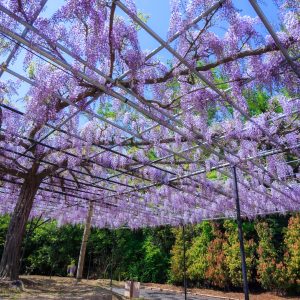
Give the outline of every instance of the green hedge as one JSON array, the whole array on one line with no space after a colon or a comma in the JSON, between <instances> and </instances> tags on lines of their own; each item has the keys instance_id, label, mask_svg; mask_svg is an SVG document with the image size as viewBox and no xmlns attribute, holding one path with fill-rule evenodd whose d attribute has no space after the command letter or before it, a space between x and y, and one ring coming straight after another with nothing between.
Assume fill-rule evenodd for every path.
<instances>
[{"instance_id":1,"label":"green hedge","mask_svg":"<svg viewBox=\"0 0 300 300\"><path fill-rule=\"evenodd\" d=\"M161 228L132 231L125 229L110 231L106 229L92 229L91 234L87 247L87 253L85 262L84 275L93 278L109 278L111 273L114 279L135 279L144 282L149 282L183 284L183 243L182 228L161 227ZM257 288L284 293L288 291L299 292L300 270L300 214L289 216L275 216L243 222L248 280L251 288ZM237 227L235 221L227 220L225 221L205 222L185 228L187 278L190 286L207 287L226 289L242 289L242 278ZM69 225L58 227L55 221L32 220L27 226L28 235L23 244L24 251L21 267L23 273L66 276L67 267L73 258L77 263L83 229L80 225ZM0 251L2 251L9 219L7 215L0 218Z\"/></svg>"}]
</instances>

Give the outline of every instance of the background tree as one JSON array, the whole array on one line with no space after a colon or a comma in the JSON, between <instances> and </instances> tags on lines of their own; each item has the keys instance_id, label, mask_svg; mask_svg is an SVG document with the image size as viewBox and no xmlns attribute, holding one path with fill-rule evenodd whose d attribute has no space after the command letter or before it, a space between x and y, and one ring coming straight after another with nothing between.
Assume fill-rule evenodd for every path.
<instances>
[{"instance_id":1,"label":"background tree","mask_svg":"<svg viewBox=\"0 0 300 300\"><path fill-rule=\"evenodd\" d=\"M208 266L205 276L207 281L213 286L217 286L223 288L228 288L230 284L229 267L226 262L226 258L224 250L224 245L225 247L226 240L222 226L222 224L218 223L213 223L213 235L214 237L208 246L207 258Z\"/></svg>"},{"instance_id":2,"label":"background tree","mask_svg":"<svg viewBox=\"0 0 300 300\"><path fill-rule=\"evenodd\" d=\"M241 287L243 286L243 282L241 264L240 248L238 236L238 231L236 222L228 220L224 222L224 226L226 241L223 246L224 247L225 263L227 265L229 274L230 281L233 286ZM248 282L253 284L255 279L255 273L254 275L256 260L255 255L256 249L256 245L254 241L255 235L254 228L247 222L243 222L244 243L246 259L247 272L247 276ZM248 237L253 237L249 240Z\"/></svg>"},{"instance_id":3,"label":"background tree","mask_svg":"<svg viewBox=\"0 0 300 300\"><path fill-rule=\"evenodd\" d=\"M208 249L209 245L214 238L212 225L209 221L205 221L200 224L195 226L194 232L194 236L192 240L191 245L187 252L187 271L189 279L201 285L205 284L206 277L205 275L209 266L209 263L207 259L208 253Z\"/></svg>"},{"instance_id":4,"label":"background tree","mask_svg":"<svg viewBox=\"0 0 300 300\"><path fill-rule=\"evenodd\" d=\"M175 239L175 241L172 247L171 252L171 256L170 277L170 281L177 284L181 284L183 283L184 275L184 241L185 243L186 251L188 252L191 245L191 243L193 235L193 228L190 226L185 226L184 233L184 237L183 235L183 231L182 227L174 228L173 227L173 232ZM187 264L187 255L186 257L186 266Z\"/></svg>"},{"instance_id":5,"label":"background tree","mask_svg":"<svg viewBox=\"0 0 300 300\"><path fill-rule=\"evenodd\" d=\"M300 214L293 215L289 219L288 227L286 229L284 239L285 248L284 259L285 265L286 263L287 280L291 285L293 287L299 292L299 285L297 288L297 281L300 277Z\"/></svg>"},{"instance_id":6,"label":"background tree","mask_svg":"<svg viewBox=\"0 0 300 300\"><path fill-rule=\"evenodd\" d=\"M257 279L263 288L268 289L275 290L279 292L283 291L287 289L289 285L289 280L287 272L286 264L283 260L283 246L279 247L280 244L279 239L275 239L276 229L278 230L278 226L271 225L266 220L261 222L257 222L255 226L259 240L257 253L258 251L257 274L258 275Z\"/></svg>"}]
</instances>

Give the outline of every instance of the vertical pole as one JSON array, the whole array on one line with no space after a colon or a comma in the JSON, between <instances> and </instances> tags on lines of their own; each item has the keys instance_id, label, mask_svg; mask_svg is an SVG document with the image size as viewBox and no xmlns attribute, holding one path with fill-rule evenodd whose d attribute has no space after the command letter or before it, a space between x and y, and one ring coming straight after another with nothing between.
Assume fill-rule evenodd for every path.
<instances>
[{"instance_id":1,"label":"vertical pole","mask_svg":"<svg viewBox=\"0 0 300 300\"><path fill-rule=\"evenodd\" d=\"M184 288L184 299L187 300L187 286L186 269L186 251L185 234L185 225L182 225L183 244L183 266Z\"/></svg>"},{"instance_id":2,"label":"vertical pole","mask_svg":"<svg viewBox=\"0 0 300 300\"><path fill-rule=\"evenodd\" d=\"M111 258L110 267L110 286L112 290L112 260Z\"/></svg>"},{"instance_id":3,"label":"vertical pole","mask_svg":"<svg viewBox=\"0 0 300 300\"><path fill-rule=\"evenodd\" d=\"M87 279L89 279L90 270L91 260L91 256L92 252L90 250L89 257L88 270L87 275Z\"/></svg>"},{"instance_id":4,"label":"vertical pole","mask_svg":"<svg viewBox=\"0 0 300 300\"><path fill-rule=\"evenodd\" d=\"M110 270L110 288L112 293L112 283L113 277L112 279L113 273L112 265L113 263L113 259L114 245L115 241L114 236L114 232L112 228L111 231L111 239L112 243L111 252Z\"/></svg>"},{"instance_id":5,"label":"vertical pole","mask_svg":"<svg viewBox=\"0 0 300 300\"><path fill-rule=\"evenodd\" d=\"M134 298L133 297L133 288L134 282L132 279L130 282L130 299Z\"/></svg>"},{"instance_id":6,"label":"vertical pole","mask_svg":"<svg viewBox=\"0 0 300 300\"><path fill-rule=\"evenodd\" d=\"M247 277L246 263L244 246L243 235L242 226L242 222L240 212L240 206L238 188L236 169L235 165L232 168L234 183L234 191L235 195L236 207L237 219L238 231L240 246L241 261L242 265L243 285L244 290L245 300L249 300L249 293Z\"/></svg>"}]
</instances>

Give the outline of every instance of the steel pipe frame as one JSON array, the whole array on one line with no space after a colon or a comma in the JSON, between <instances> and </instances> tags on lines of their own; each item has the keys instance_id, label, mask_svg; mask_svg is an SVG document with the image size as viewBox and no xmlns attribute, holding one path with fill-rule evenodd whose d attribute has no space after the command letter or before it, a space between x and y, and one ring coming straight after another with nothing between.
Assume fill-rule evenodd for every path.
<instances>
[{"instance_id":1,"label":"steel pipe frame","mask_svg":"<svg viewBox=\"0 0 300 300\"><path fill-rule=\"evenodd\" d=\"M210 8L202 14L197 17L190 23L184 27L184 29L176 33L175 34L170 40L171 41L175 40L178 37L188 29L190 28L206 16L222 5L225 0L221 0L217 2ZM17 21L21 22L28 29L30 29L39 34L41 34L35 28L31 26L20 18L16 16L16 15L12 13L4 7L0 5L0 6L4 12L8 14L9 16L18 18ZM153 51L148 55L146 56L146 60L147 60L163 49L163 47L159 47ZM126 73L117 79L119 80L125 77ZM61 47L61 48L68 51L68 49L67 49L62 46ZM73 56L74 58L73 53L69 52L67 52ZM47 37L43 35L44 39L48 39ZM87 63L86 62L81 59L81 62ZM43 140L44 138L40 139ZM97 68L96 71L98 71Z\"/></svg>"},{"instance_id":2,"label":"steel pipe frame","mask_svg":"<svg viewBox=\"0 0 300 300\"><path fill-rule=\"evenodd\" d=\"M244 249L242 228L240 214L239 199L238 192L236 171L235 167L233 168L235 187L237 214L237 216L239 231L240 248L241 251L242 265L244 284L244 288L245 300L249 300L249 293L247 279L247 275L245 259L245 254ZM300 79L300 73L297 69L293 62L291 61L289 56L285 48L283 48L278 38L270 25L267 21L262 12L258 6L255 0L249 0L251 4L270 33L275 41L280 50L283 54L294 71ZM155 37L155 33L145 26L143 27L143 22L138 22L138 18L136 18L136 22L145 29L148 33L158 41L178 59L187 66L191 70L188 63L183 61L182 58L175 52L169 50L167 44L162 44L159 38ZM120 5L120 1L116 0L115 3L126 13L127 13L133 20L135 16L131 14L124 6ZM201 79L212 88L215 86L209 84L209 82L207 82L205 77L201 78L200 73L197 77ZM184 280L185 292L185 300L186 298L186 280ZM225 101L226 101L226 97L222 97ZM185 252L185 242L184 244L184 254ZM219 91L214 89L216 93ZM184 226L183 228L183 235L184 233Z\"/></svg>"},{"instance_id":3,"label":"steel pipe frame","mask_svg":"<svg viewBox=\"0 0 300 300\"><path fill-rule=\"evenodd\" d=\"M135 15L131 13L125 5L119 0L114 0L117 6L122 10L134 21L140 26L167 50L173 55L193 73L201 80L221 97L225 101L244 116L247 120L251 122L256 126L277 145L283 146L276 141L275 142L271 135L267 132L245 112L243 111L231 101L227 98L225 94L216 87L214 83L212 83L208 80L199 72L192 66L187 62L185 58L181 57L179 53L169 46L170 45L166 42L157 34L146 24Z\"/></svg>"},{"instance_id":4,"label":"steel pipe frame","mask_svg":"<svg viewBox=\"0 0 300 300\"><path fill-rule=\"evenodd\" d=\"M97 72L102 76L105 76L105 74L103 75L103 73L101 73ZM151 162L151 164L149 163L146 165L151 165L155 162ZM69 52L67 53L74 56L71 57L74 57L76 59L74 55L69 53ZM173 152L171 153L174 155L176 154ZM180 155L178 153L177 152L176 155ZM64 47L61 48L66 49ZM46 36L45 38L47 38ZM64 51L66 51L65 49ZM0 7L1 7L1 6L0 5ZM67 51L68 51L68 50L67 49ZM82 60L81 59L81 61L82 61ZM96 68L96 70L97 70L97 69ZM107 76L106 75L106 77L107 77ZM168 117L169 117L169 116L168 115ZM172 129L171 128L171 130L172 130ZM144 163L144 165L145 165L145 164Z\"/></svg>"},{"instance_id":5,"label":"steel pipe frame","mask_svg":"<svg viewBox=\"0 0 300 300\"><path fill-rule=\"evenodd\" d=\"M149 187L154 186L156 185L152 185ZM243 184L243 183L242 182L242 184ZM228 195L227 196L228 198Z\"/></svg>"},{"instance_id":6,"label":"steel pipe frame","mask_svg":"<svg viewBox=\"0 0 300 300\"><path fill-rule=\"evenodd\" d=\"M101 75L102 74L102 76L104 76L108 80L112 81L112 79L108 77L100 71L98 71L98 70L92 67L92 69L93 69L98 72L97 73ZM69 50L63 47L62 45L62 48L66 49L64 51L67 51L72 56L72 53ZM263 171L268 171L264 168L262 169ZM273 174L269 174L269 176L273 177ZM236 156L234 153L231 153L229 152L232 155ZM152 118L147 115L147 117L148 117L153 120L153 118ZM257 167L261 168L261 166L256 165ZM170 128L164 125L162 125L170 129ZM131 91L129 91L132 94L132 92ZM121 97L123 97L122 94ZM225 157L225 160L226 160L226 157ZM31 26L32 28L34 27ZM47 37L45 37L47 39ZM169 116L167 116L168 118ZM178 155L178 154L175 154ZM126 103L127 103L128 101ZM40 33L39 33L40 34ZM164 45L165 46L165 45ZM71 54L70 53L71 53ZM76 58L75 59L76 59ZM82 60L81 60L82 61ZM72 68L72 67L71 67ZM127 91L128 91L128 90ZM136 96L136 95L135 95ZM120 99L119 99L120 100ZM127 99L128 100L128 99ZM132 105L131 105L132 106ZM155 108L155 107L154 108ZM138 110L139 111L139 110ZM159 123L159 122L158 122ZM172 129L171 130L172 130ZM181 134L182 135L182 134ZM217 154L218 155L218 154ZM244 170L245 171L245 170ZM247 172L247 171L246 171Z\"/></svg>"},{"instance_id":7,"label":"steel pipe frame","mask_svg":"<svg viewBox=\"0 0 300 300\"><path fill-rule=\"evenodd\" d=\"M249 121L252 123L258 128L267 136L276 144L278 144L276 140L274 141L273 137L267 132L256 122L245 112L228 98L222 91L217 88L215 84L211 82L191 65L187 62L188 61L184 58L176 51L156 33L146 24L140 19L136 15L132 14L124 4L119 0L113 0L116 5L134 21L140 26L151 36L158 42L184 65L201 80L209 87L215 92L225 101L229 104Z\"/></svg>"},{"instance_id":8,"label":"steel pipe frame","mask_svg":"<svg viewBox=\"0 0 300 300\"><path fill-rule=\"evenodd\" d=\"M210 13L212 12L223 4L224 0L221 0L216 3L210 8L202 14L196 18L190 23L186 26L185 25L184 29L176 33L173 37L169 39L169 42L173 41L188 29L194 25ZM100 71L91 66L88 66L86 61L82 60L81 58L76 56L71 52L67 49L59 44L55 43L55 45L62 49L66 53L70 55L75 59L79 60L80 61L87 66L95 71L100 75L113 82L113 81L112 79L108 77ZM8 10L3 7L2 7L6 13L20 22L25 26L27 26L36 33L43 37L44 39L49 40L46 36L42 34L30 24L27 23ZM160 46L149 54L150 55L146 56L146 60L153 56L165 47L161 46ZM116 81L120 80L120 78L126 76L126 73L120 77L116 80L113 80ZM52 43L51 40L50 43Z\"/></svg>"},{"instance_id":9,"label":"steel pipe frame","mask_svg":"<svg viewBox=\"0 0 300 300\"><path fill-rule=\"evenodd\" d=\"M102 76L103 76L108 80L112 81L112 79L108 77L104 74L102 72ZM62 46L65 50L63 51L67 50L70 55L73 55L74 58L76 59L73 54L67 49ZM101 72L96 69L93 71L98 71L98 75L99 73L101 76ZM264 169L263 169L263 171L268 171ZM95 68L92 67L92 69L95 69ZM231 155L235 155L233 154L231 153ZM271 175L272 177L272 174L268 174ZM46 37L45 37L46 39L48 38ZM259 167L261 166L256 166Z\"/></svg>"},{"instance_id":10,"label":"steel pipe frame","mask_svg":"<svg viewBox=\"0 0 300 300\"><path fill-rule=\"evenodd\" d=\"M186 245L185 230L185 226L186 225L182 224L182 231L183 249L183 276L184 294L184 299L187 300L187 282L186 265Z\"/></svg>"},{"instance_id":11,"label":"steel pipe frame","mask_svg":"<svg viewBox=\"0 0 300 300\"><path fill-rule=\"evenodd\" d=\"M226 216L209 218L203 218L202 221L208 221L219 220L230 219L234 219L237 217L234 215L230 216ZM262 216L276 214L286 214L291 212L289 211L280 211L277 210L273 211L269 211L262 213L258 213L255 215L260 215ZM107 208L109 207L98 207L98 210L103 212L106 213L109 211L105 211L104 208L108 209ZM84 207L77 203L73 205L75 206ZM246 218L249 216L245 215L241 215L242 218ZM112 227L105 227L108 228L112 228ZM123 210L123 211L128 212L128 211ZM45 208L44 206L43 208ZM56 209L55 207L54 209Z\"/></svg>"},{"instance_id":12,"label":"steel pipe frame","mask_svg":"<svg viewBox=\"0 0 300 300\"><path fill-rule=\"evenodd\" d=\"M102 76L108 80L112 82L113 82L111 78L107 77L106 75L102 73ZM101 76L101 72L100 72L96 69L92 67L92 68L94 71L98 71L98 75L99 73ZM235 156L238 157L233 153L231 151L231 153L227 150L230 154ZM261 169L265 172L268 172L265 168ZM271 173L267 174L272 177L273 177L273 174L269 174ZM86 66L90 68L91 68L90 66L85 63ZM138 98L139 98L139 96L135 94L134 96ZM257 165L256 166L260 168L262 167L258 165ZM76 59L74 55L71 57L74 57ZM132 93L130 90L129 92L132 94ZM128 92L128 89L125 90ZM162 113L161 111L158 112ZM82 59L81 62L83 62ZM168 114L167 117L169 117ZM151 107L153 108L152 105ZM178 153L177 154L178 156ZM225 159L226 161L226 158Z\"/></svg>"},{"instance_id":13,"label":"steel pipe frame","mask_svg":"<svg viewBox=\"0 0 300 300\"><path fill-rule=\"evenodd\" d=\"M76 197L81 199L85 200L94 201L88 198L87 200L86 198L84 199L83 198L72 194L71 196L69 193L69 196L75 197L76 199ZM58 191L53 191L48 189L46 189L46 191L51 192L53 192L62 193ZM106 199L110 197L109 195L108 197L102 198L105 199ZM185 193L188 191L181 190ZM201 197L202 197L202 195L198 195ZM42 188L42 190L45 190L45 189ZM140 195L136 196L139 197L140 197ZM66 193L63 194L66 195ZM229 197L228 194L227 197ZM114 198L116 198L115 195ZM211 201L208 199L207 199L207 200ZM136 203L139 204L141 203ZM258 208L261 209L263 208Z\"/></svg>"},{"instance_id":14,"label":"steel pipe frame","mask_svg":"<svg viewBox=\"0 0 300 300\"><path fill-rule=\"evenodd\" d=\"M53 148L55 150L74 157L77 157L77 155L68 152L64 150L58 149L52 146L35 141L34 142L42 145L49 148ZM108 178L101 178L101 181L112 181ZM11 109L11 108L6 105L4 105L0 104L0 106L2 106L8 109ZM124 185L123 183L115 182L114 181L111 183ZM176 174L167 170L168 171L164 171L167 172L171 174L176 175ZM18 114L23 114L22 112L18 112L16 109L12 109L14 111L20 113ZM28 158L35 159L28 156L23 154L23 156ZM140 179L152 181L151 179L143 178ZM81 172L82 174L90 176L90 175L83 172ZM72 171L77 173L80 171L73 170L72 168ZM137 177L136 175L130 174L129 174L130 176ZM45 162L49 164L49 163L51 163L44 160L42 161ZM19 137L24 139L26 137L19 136ZM167 185L175 188L177 188L171 185ZM160 184L166 184L164 183L160 182ZM53 164L51 164L57 166L59 165ZM21 154L23 153L18 153ZM124 171L123 173L125 173Z\"/></svg>"},{"instance_id":15,"label":"steel pipe frame","mask_svg":"<svg viewBox=\"0 0 300 300\"><path fill-rule=\"evenodd\" d=\"M222 192L215 187L213 189L218 193L220 193L224 195L225 197L230 198L230 195L222 193ZM264 196L268 196L268 195L256 190L256 189L251 188L254 192L258 192ZM151 186L147 186L147 188L152 187L158 185L165 184L160 182L159 183L150 185ZM186 176L182 176L181 178L174 178L170 180L171 182L179 179L186 178ZM189 191L187 191L181 188L180 190L185 193L189 193ZM84 173L82 174L85 175L91 176L92 175L81 172L77 171L80 173ZM44 163L49 163L53 165L56 165L54 164L43 160ZM250 187L244 184L246 183L240 183L242 184L248 188ZM25 156L34 160L36 160L35 159L29 156ZM134 190L129 192L135 192L138 190L134 189L132 189ZM272 151L268 155L276 153ZM179 187L173 186L170 187L177 188ZM106 189L107 191L107 188L102 187L102 189ZM72 170L73 172L77 172L76 170ZM198 195L201 197L203 197L203 195ZM193 174L193 176L197 175L198 174ZM206 170L203 170L203 172L206 172ZM3 148L3 150L7 150L5 149ZM220 167L224 167L223 165ZM101 187L97 187L95 188L99 188ZM46 147L48 146L46 145L45 145ZM111 190L112 192L114 191L112 190ZM207 200L211 201L208 199L207 199ZM143 190L145 189L144 187ZM195 196L194 193L193 195ZM225 175L227 175L226 173ZM12 150L11 151L12 153ZM124 196L124 193L123 194Z\"/></svg>"},{"instance_id":16,"label":"steel pipe frame","mask_svg":"<svg viewBox=\"0 0 300 300\"><path fill-rule=\"evenodd\" d=\"M176 155L178 155L177 153Z\"/></svg>"},{"instance_id":17,"label":"steel pipe frame","mask_svg":"<svg viewBox=\"0 0 300 300\"><path fill-rule=\"evenodd\" d=\"M195 25L201 20L220 7L221 7L225 0L222 0L218 1L212 6L207 10L201 14L184 27L181 31L177 31L169 40L169 42L171 42L175 40L189 29ZM159 46L148 54L145 58L145 61L149 60L150 58L154 56L158 53L164 48L163 46ZM115 80L115 81L119 81L126 77L131 71L132 70L128 70ZM150 127L141 133L142 134L160 125L158 124ZM153 161L151 161L151 164L156 162L160 160L165 158L160 158L160 159ZM104 151L95 155L100 155L106 151ZM118 144L120 145L116 145L116 147L122 145L122 143ZM124 141L129 140L133 138L129 138ZM174 155L170 155L167 157L171 157ZM175 116L180 115L180 113L176 115ZM183 150L185 151L183 152L187 151L189 150ZM195 146L198 147L200 146ZM193 149L195 148L194 146Z\"/></svg>"},{"instance_id":18,"label":"steel pipe frame","mask_svg":"<svg viewBox=\"0 0 300 300\"><path fill-rule=\"evenodd\" d=\"M285 118L285 117L291 115L289 114L284 114L280 116L267 121L271 122L270 123L277 120ZM201 146L197 145L186 149L184 149L178 152L179 153L185 152L196 149L200 147ZM173 157L173 155L169 155L157 159L153 161L150 162L155 163L156 163L162 160L167 159ZM132 168L132 170L135 170L143 167L145 165L140 165L142 166ZM293 111L291 114L299 113L300 111L300 110L295 110L297 111ZM118 176L118 173L117 175L113 175L108 178L112 178ZM281 150L274 149L277 151L280 151L278 152L279 154ZM243 131L247 130L247 128L245 128L241 131ZM229 166L229 163L225 163L225 165ZM221 135L220 139L225 137ZM250 160L252 159L250 156L250 158L246 160ZM270 152L268 151L261 151L264 152ZM292 148L297 148L295 147L289 147ZM207 144L206 142L203 144ZM255 158L257 157L252 157Z\"/></svg>"},{"instance_id":19,"label":"steel pipe frame","mask_svg":"<svg viewBox=\"0 0 300 300\"><path fill-rule=\"evenodd\" d=\"M192 193L181 188L179 188L175 186L171 186L171 187L181 191L184 193L191 194L194 196L202 198L204 198L210 202L212 202L211 200L201 194L198 194L196 195ZM83 198L79 196L68 194L68 196L72 196L76 198L79 198L84 200L93 201L97 203L99 203L97 201L98 199L95 200L87 198ZM18 152L12 150L8 150L2 147L0 147L0 149L1 149L8 152L18 154ZM110 191L107 189L109 188L102 187L98 187L98 186L94 188L97 188L106 190ZM48 164L55 165L55 164L43 160L42 162ZM119 197L118 193L117 193L113 195L113 198L117 198ZM103 200L107 198L112 198L109 196L105 196L105 198L101 198L100 200ZM27 155L25 156L30 159L37 160ZM137 195L133 195L139 198L142 196L139 194ZM53 192L56 192L61 194L62 192L56 191L54 190ZM73 171L73 172L77 172L82 173L82 172L74 170ZM88 174L84 173L84 175L90 176L92 175ZM53 191L48 189L47 190L47 191L51 192ZM188 211L190 212L191 207L186 211ZM224 194L225 197L229 197L229 196ZM142 203L135 203L139 205ZM44 190L46 189L42 188L40 189ZM109 190L111 191L115 192L113 190ZM131 193L136 191L134 190ZM163 202L159 203L162 204L163 204ZM4 181L6 180L4 179L3 179ZM221 192L219 191L218 191L219 193ZM64 193L65 195L67 194L65 193Z\"/></svg>"},{"instance_id":20,"label":"steel pipe frame","mask_svg":"<svg viewBox=\"0 0 300 300\"><path fill-rule=\"evenodd\" d=\"M101 206L96 207L99 209L100 207L103 208L102 204L112 207L112 206L118 208L120 212L121 211L129 213L129 210L121 208L120 206L113 202L106 202L100 203L95 200L88 198L80 196L76 196L76 195L49 189L41 187L40 190L60 195L73 197L78 199L88 201L92 201ZM151 216L155 218L159 216L159 214L158 214L162 209L161 207L156 207L154 211L151 207L151 212L149 211L144 210L144 208L141 203L135 202L134 204L139 206L140 207L136 209L137 217L140 213L144 214L151 213ZM166 214L162 218L168 219L172 218L173 219L179 221L183 218L173 212L166 210L163 208L167 214L172 215L174 216L171 216L167 217ZM21 185L21 183L12 181L11 180L3 179L3 181L9 182L13 184L20 185ZM184 210L191 214L191 206L188 210ZM132 211L132 207L128 207L131 211ZM216 213L221 213L218 211L213 211ZM124 205L124 201L123 200L122 205ZM136 197L140 198L140 195ZM75 204L74 206L78 205L79 204ZM47 203L49 202L44 201ZM127 202L126 200L125 205ZM200 208L202 207L197 207Z\"/></svg>"},{"instance_id":21,"label":"steel pipe frame","mask_svg":"<svg viewBox=\"0 0 300 300\"><path fill-rule=\"evenodd\" d=\"M169 171L164 171L169 173L175 175L175 173L173 173L168 170ZM174 188L178 188L173 186L173 185L168 184L166 185L170 186ZM18 74L14 74L17 75L18 75L18 77L22 76ZM160 182L159 184L166 184L161 182ZM229 196L227 195L226 195L227 197ZM152 184L151 186L153 186Z\"/></svg>"},{"instance_id":22,"label":"steel pipe frame","mask_svg":"<svg viewBox=\"0 0 300 300\"><path fill-rule=\"evenodd\" d=\"M67 69L70 69L72 72L72 67L68 65L67 65L63 62L56 59L46 52L36 47L30 46L30 43L16 34L9 31L10 33L8 35L27 46L31 48L40 54L43 55L52 61L59 64L60 65L62 65L62 67L67 66ZM121 95L120 96L117 92L116 95L118 96L112 95L110 95L122 101L125 99L125 103L128 103L129 100ZM176 131L174 129L169 127L167 122L167 124L160 124L162 125L174 131ZM277 189L277 188L272 187L280 193L284 193L282 191ZM180 135L185 136L182 132L178 132L178 130L176 130L177 133L182 134ZM4 29L5 34L6 30L0 24L0 28ZM212 150L216 155L220 156L218 152L217 153L213 150ZM153 120L153 118L149 117L148 112L146 116ZM247 173L247 170L242 170ZM257 167L261 168L261 165ZM271 177L273 177L272 173L271 175L270 173ZM86 77L84 73L84 77ZM136 109L139 111L141 110ZM83 78L83 79L87 80L84 78ZM106 87L103 88L106 89ZM178 155L178 153L175 154Z\"/></svg>"},{"instance_id":23,"label":"steel pipe frame","mask_svg":"<svg viewBox=\"0 0 300 300\"><path fill-rule=\"evenodd\" d=\"M144 163L144 165L148 165L165 172L175 175L176 174L168 170L166 170L151 164L152 163ZM101 120L108 123L113 126L116 125L111 122L112 121L107 121L102 118ZM68 103L73 106L78 107L75 105L71 102L65 99L62 99L63 101L66 100L64 101ZM165 150L170 151L175 155L179 155L181 154L175 153L172 150L163 148ZM99 120L99 117L100 116L94 114L93 112L87 111L83 109L83 111L85 111L89 113L91 113L95 116L98 116L98 118ZM22 76L13 72L9 72L12 74L17 75L18 79L19 78ZM119 125L114 126L122 130L119 126ZM30 79L29 81L28 78L26 82L30 83ZM120 154L120 155L125 156L124 154ZM123 131L127 131L125 130L123 129ZM58 97L62 98L61 96ZM160 147L162 148L161 145ZM103 146L102 148L104 148ZM108 151L110 151L109 149Z\"/></svg>"},{"instance_id":24,"label":"steel pipe frame","mask_svg":"<svg viewBox=\"0 0 300 300\"><path fill-rule=\"evenodd\" d=\"M77 195L70 194L63 192L52 190L44 188L39 188L39 190L45 191L51 193L58 194L60 195L73 197L78 199L87 201L91 201L95 202L95 200L88 198L80 196L75 196ZM106 202L100 204L102 205L106 205L110 207L115 206L113 207L118 207L120 211L127 212L128 212L128 210L120 208L120 206L118 206L114 203ZM2 180L16 185L20 185L23 183L18 182L14 182L10 180L4 179ZM146 213L146 211L144 210L136 210L137 213ZM155 211L153 211L151 212L153 217L157 217L158 215L155 214ZM177 214L176 216L172 217L172 218L181 220ZM77 203L73 205L76 206L79 204ZM49 202L45 201L43 202L47 203ZM130 211L133 209L131 208L129 209L131 209ZM168 217L164 217L162 218L166 218ZM58 198L59 200L61 199L59 198ZM53 200L52 203L54 203Z\"/></svg>"},{"instance_id":25,"label":"steel pipe frame","mask_svg":"<svg viewBox=\"0 0 300 300\"><path fill-rule=\"evenodd\" d=\"M179 188L170 184L167 185L175 189L177 189L183 192L184 193L188 193L201 198L205 198L207 200L211 202L212 201L201 194L197 194L197 195L194 194L189 191L184 190L183 188ZM73 172L75 173L79 173L83 175L86 175L91 177L91 175L77 170L72 169ZM12 150L8 150L2 147L0 147L2 150L17 154L21 154L20 153ZM52 165L57 166L56 164L43 160L38 160L39 161L43 162L44 163ZM106 187L101 187L95 186L95 188L103 189L106 190L114 192L113 190L110 190ZM26 155L24 157L37 161L36 159L30 156ZM112 197L114 198L118 197L118 193L117 193ZM224 196L229 198L230 196L223 194ZM136 192L136 190L134 189L130 192ZM166 184L160 182L159 185L164 184ZM21 138L23 137L19 136L17 137ZM45 145L45 147L48 147L48 145ZM141 197L141 195L138 195L138 197ZM220 193L222 194L219 190L218 193ZM101 199L102 200L106 198ZM87 200L89 199L84 199ZM92 201L94 200L89 200Z\"/></svg>"},{"instance_id":26,"label":"steel pipe frame","mask_svg":"<svg viewBox=\"0 0 300 300\"><path fill-rule=\"evenodd\" d=\"M107 76L102 72L92 66L88 65L85 61L80 58L79 58L63 46L57 43L55 43L56 46L61 49L75 59L79 60L82 63L91 69L96 72L107 80L108 80L112 83L116 82L115 81L109 77ZM4 8L5 9L3 9L0 4L0 9L23 24L25 26L26 26L45 39L46 41L49 40L46 36L42 34L36 29L32 26L22 20L23 19L18 18L8 10ZM125 89L126 91L138 98L140 97L134 93L126 88ZM160 113L165 115L166 117L170 118L169 114L168 116L164 114L166 113L159 110ZM157 110L157 108L152 106L153 105L146 104L149 106ZM153 116L152 118L147 115L151 120L153 120ZM175 130L168 127L172 132L172 130L174 131ZM174 117L171 117L171 118L174 122ZM118 85L118 86L122 88L122 86ZM159 121L158 123L162 125ZM234 155L233 153L230 154ZM163 126L167 127L164 125L163 125ZM175 154L178 155L178 154L179 153Z\"/></svg>"},{"instance_id":27,"label":"steel pipe frame","mask_svg":"<svg viewBox=\"0 0 300 300\"><path fill-rule=\"evenodd\" d=\"M125 5L119 0L114 0L117 6L122 10L134 21L140 26L166 49L173 55L193 73L201 80L221 97L225 101L231 105L249 121L259 128L261 132L268 136L271 141L276 144L280 147L283 145L280 144L267 132L256 122L246 113L242 110L234 103L226 97L226 95L222 92L212 83L208 80L182 57L179 53L172 48L157 34L146 24L135 15L131 13ZM273 177L273 174L269 173L269 176ZM261 168L260 164L255 166ZM268 171L263 168L262 171ZM231 155L233 154L229 152Z\"/></svg>"}]
</instances>

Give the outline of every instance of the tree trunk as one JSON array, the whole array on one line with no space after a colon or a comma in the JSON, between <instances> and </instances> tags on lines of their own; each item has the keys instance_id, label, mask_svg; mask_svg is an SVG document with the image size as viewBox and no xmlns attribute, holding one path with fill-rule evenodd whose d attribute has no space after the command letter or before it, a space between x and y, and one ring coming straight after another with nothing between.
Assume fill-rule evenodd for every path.
<instances>
[{"instance_id":1,"label":"tree trunk","mask_svg":"<svg viewBox=\"0 0 300 300\"><path fill-rule=\"evenodd\" d=\"M31 178L26 178L23 183L20 192L15 208L10 221L3 252L0 265L0 278L10 278L10 280L14 280L18 279L19 275L19 264L21 249L22 240L25 232L26 224L28 220L31 210L33 204L34 198L37 192L40 182L41 181L33 176L29 177Z\"/></svg>"},{"instance_id":2,"label":"tree trunk","mask_svg":"<svg viewBox=\"0 0 300 300\"><path fill-rule=\"evenodd\" d=\"M79 258L78 263L76 278L79 282L82 278L83 269L84 265L85 257L87 242L89 237L91 225L91 221L93 213L93 202L90 201L89 204L88 212L87 214L85 226L83 234L82 241Z\"/></svg>"}]
</instances>

